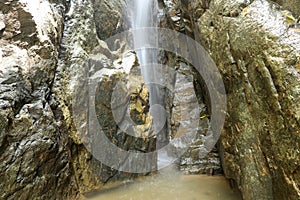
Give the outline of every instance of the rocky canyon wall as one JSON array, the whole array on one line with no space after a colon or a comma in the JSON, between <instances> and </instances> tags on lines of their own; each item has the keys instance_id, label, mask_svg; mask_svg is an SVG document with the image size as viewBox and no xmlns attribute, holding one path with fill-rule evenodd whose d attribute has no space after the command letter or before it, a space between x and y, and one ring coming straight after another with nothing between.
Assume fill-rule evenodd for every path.
<instances>
[{"instance_id":1,"label":"rocky canyon wall","mask_svg":"<svg viewBox=\"0 0 300 200\"><path fill-rule=\"evenodd\" d=\"M123 79L140 80L139 68L133 51L121 56L118 49L126 48L121 41L115 41L113 50L103 40L126 29L122 9L124 1L79 0L75 1L43 0L38 3L30 0L5 0L0 2L0 177L0 199L71 199L78 198L80 194L107 187L120 181L135 178L136 174L122 173L108 167L93 158L84 145L74 120L86 118L73 114L74 94L87 94L77 86L85 80L86 66L90 64L89 73L101 71L103 77L100 82L95 104L101 121L110 140L128 150L144 152L155 150L154 140L136 140L131 137L124 137L114 121L113 114L109 108L114 82ZM219 150L225 175L239 189L246 200L291 199L300 199L300 44L299 23L296 19L299 14L299 1L235 0L197 0L193 1L175 0L158 1L165 14L163 25L186 34L200 43L211 55L222 75L226 89L228 105L225 124L219 146ZM140 81L128 102L131 108L131 117L138 123L149 123L148 106L148 92ZM193 74L191 69L185 62L177 64L178 72L186 73L188 78ZM188 86L190 90L197 90L197 85L183 77L178 86ZM150 127L140 126L141 133ZM289 16L294 16L292 23Z\"/></svg>"},{"instance_id":2,"label":"rocky canyon wall","mask_svg":"<svg viewBox=\"0 0 300 200\"><path fill-rule=\"evenodd\" d=\"M79 83L84 80L87 62L94 63L91 68L103 71L103 77L111 76L110 80L104 78L100 84L109 85L111 81L126 75L124 66L130 69L136 65L135 56L124 63L118 53L111 52L100 38L110 36L116 29L112 16L121 21L121 14L116 12L117 5L112 5L107 1L103 2L81 1L27 1L0 1L0 58L1 62L0 75L0 104L1 108L0 121L0 163L1 188L0 199L72 199L80 197L80 194L99 189L103 189L110 183L115 183L122 180L129 180L137 176L136 174L122 173L107 166L94 159L83 143L75 123L75 114L73 113L74 95L78 90ZM111 128L112 138L122 145L124 149L129 149L146 152L156 147L154 142L142 140L138 141L115 135L117 131L111 121L113 117L111 112L104 109L111 94L110 88L105 88L99 97L106 99L99 102L100 118L105 121L104 127ZM144 111L140 110L133 116L142 115ZM97 16L101 9L102 16ZM147 101L147 95L142 97ZM131 104L137 104L134 100ZM103 25L107 29L102 29ZM84 90L81 95L85 95Z\"/></svg>"},{"instance_id":3,"label":"rocky canyon wall","mask_svg":"<svg viewBox=\"0 0 300 200\"><path fill-rule=\"evenodd\" d=\"M300 44L299 23L295 20L291 22L290 18L297 19L299 1L275 1L279 4L264 0L244 1L229 1L221 0L197 1L165 1L165 7L169 15L169 19L179 26L183 32L190 35L203 45L209 52L222 74L227 93L228 107L227 117L221 139L220 150L225 176L235 181L242 194L244 199L300 199L300 155L299 151L300 133L300 92L299 88ZM283 9L290 9L293 13Z\"/></svg>"}]
</instances>

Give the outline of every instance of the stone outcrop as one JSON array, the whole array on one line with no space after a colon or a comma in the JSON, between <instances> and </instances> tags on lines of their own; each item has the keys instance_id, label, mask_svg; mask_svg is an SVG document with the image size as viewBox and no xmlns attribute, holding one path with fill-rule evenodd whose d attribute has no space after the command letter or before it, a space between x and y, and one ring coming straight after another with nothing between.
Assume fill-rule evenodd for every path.
<instances>
[{"instance_id":1,"label":"stone outcrop","mask_svg":"<svg viewBox=\"0 0 300 200\"><path fill-rule=\"evenodd\" d=\"M299 1L277 1L282 7L269 1L262 0L252 1L232 1L218 0L204 1L198 0L189 2L183 1L171 1L175 5L168 9L169 1L165 1L166 10L169 11L177 7L182 19L173 21L175 25L179 21L188 23L181 25L187 29L182 30L193 37L204 46L211 55L218 67L223 77L227 93L228 106L227 117L220 145L220 152L222 159L223 167L226 177L235 181L242 194L244 199L300 199L300 159L299 145L300 115L299 67L300 37L297 22L289 23L291 17L297 19ZM295 13L283 11L283 9L289 9ZM172 12L169 12L170 17L172 21Z\"/></svg>"},{"instance_id":2,"label":"stone outcrop","mask_svg":"<svg viewBox=\"0 0 300 200\"><path fill-rule=\"evenodd\" d=\"M124 30L125 22L127 19L125 18L126 14L124 9L127 5L126 6L125 0L115 1L110 1L92 0L93 4L94 14L94 22L96 27L97 33L100 39L104 40Z\"/></svg>"}]
</instances>

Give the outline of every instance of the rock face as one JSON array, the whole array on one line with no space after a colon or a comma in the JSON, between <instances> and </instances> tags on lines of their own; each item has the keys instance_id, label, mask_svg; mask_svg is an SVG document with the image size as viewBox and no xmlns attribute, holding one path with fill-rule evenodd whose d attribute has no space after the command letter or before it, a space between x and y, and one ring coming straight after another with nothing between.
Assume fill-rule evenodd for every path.
<instances>
[{"instance_id":1,"label":"rock face","mask_svg":"<svg viewBox=\"0 0 300 200\"><path fill-rule=\"evenodd\" d=\"M67 133L62 129L56 114L55 101L52 96L51 89L54 79L62 32L63 18L63 4L51 4L47 1L41 1L38 5L31 1L0 1L0 61L1 65L0 72L0 156L1 162L0 166L1 186L0 199L60 199L75 195L72 185L73 177L73 171L70 163L71 157L70 144Z\"/></svg>"},{"instance_id":2,"label":"rock face","mask_svg":"<svg viewBox=\"0 0 300 200\"><path fill-rule=\"evenodd\" d=\"M221 166L220 159L216 150L204 156L200 156L211 150L202 149L208 141L206 137L210 132L210 122L207 108L201 95L203 93L199 87L199 74L190 66L182 62L178 61L180 63L176 65L173 98L171 102L171 108L170 112L171 122L170 132L169 134L171 139L175 139L194 132L196 133L191 144L184 150L183 154L179 156L179 170L186 174L205 174L207 173L212 174L214 170L214 173L221 173ZM190 124L194 119L196 119L198 125L194 126ZM197 91L200 95L196 95ZM195 106L197 104L200 106ZM174 146L176 147L176 142Z\"/></svg>"},{"instance_id":3,"label":"rock face","mask_svg":"<svg viewBox=\"0 0 300 200\"><path fill-rule=\"evenodd\" d=\"M271 0L277 3L282 6L282 9L289 10L293 12L295 13L293 14L299 15L300 13L300 2L297 0L283 1L285 0Z\"/></svg>"},{"instance_id":4,"label":"rock face","mask_svg":"<svg viewBox=\"0 0 300 200\"><path fill-rule=\"evenodd\" d=\"M1 186L0 199L72 199L79 196L79 194L106 187L105 185L125 179L127 180L137 176L137 174L121 173L106 166L95 160L87 150L78 134L78 129L75 125L72 107L75 90L85 74L84 64L89 60L93 62L92 56L96 56L98 69L91 69L91 71L103 69L113 71L117 74L133 66L126 58L117 61L123 65L112 63L118 59L118 55L111 52L103 41L99 40L98 35L110 36L105 31L97 33L93 6L98 2L80 1L68 3L62 3L58 1L41 1L37 4L32 1L21 0L23 1L0 1L0 58L1 62L0 75L0 154L1 162L0 166ZM118 141L125 146L134 150L151 151L155 146L155 142L142 140L133 146L134 141L126 140L126 144L122 141ZM145 106L141 105L131 108L133 118L141 120L151 120L144 113ZM145 88L133 98L132 105L139 105L140 100L147 101L147 92ZM108 8L107 14L114 15ZM139 126L141 130L146 128Z\"/></svg>"},{"instance_id":5,"label":"rock face","mask_svg":"<svg viewBox=\"0 0 300 200\"><path fill-rule=\"evenodd\" d=\"M155 142L152 140L135 139L126 135L122 131L122 124L117 124L119 117L125 113L113 113L114 105L120 103L128 103L126 102L117 102L113 103L112 96L118 81L126 77L136 63L135 55L131 53L129 56L123 56L117 51L113 52L108 48L106 43L98 38L107 38L116 29L115 25L107 25L106 29L102 29L103 24L98 21L98 18L105 21L113 20L115 14L111 8L115 5L115 2L101 1L79 1L71 3L65 17L64 25L65 27L61 44L62 48L56 74L53 91L61 108L62 114L66 128L73 144L72 149L72 161L77 188L81 194L106 187L110 183L126 180L136 177L137 174L124 173L109 167L95 159L87 150L96 150L89 146L97 143L102 144L98 139L97 135L85 135L88 129L89 122L88 108L89 104L94 105L99 123L104 133L112 143L125 150L149 152L155 148ZM100 81L93 100L86 102L86 96L89 96L89 83L87 77L92 78L95 74L99 74ZM141 114L145 106L141 105L131 109L133 118L138 119L147 120L147 116ZM133 107L133 103L138 104L137 96L140 100L147 101L147 92L142 92L134 97L129 107ZM115 50L122 49L123 45L115 41ZM109 156L111 153L108 148L106 152L99 152ZM104 9L100 13L99 6ZM132 79L138 79L136 74ZM81 84L87 81L87 85ZM129 98L125 98L121 101L125 101ZM84 110L81 112L77 113L80 109ZM143 88L140 84L138 88ZM143 93L144 97L140 98Z\"/></svg>"},{"instance_id":6,"label":"rock face","mask_svg":"<svg viewBox=\"0 0 300 200\"><path fill-rule=\"evenodd\" d=\"M124 10L122 9L126 7L126 5L125 0L117 1L110 1L92 0L93 4L94 14L94 22L96 26L97 33L100 39L104 40L111 36L115 35L115 34L120 32L124 29L126 18L125 19L126 14Z\"/></svg>"},{"instance_id":7,"label":"rock face","mask_svg":"<svg viewBox=\"0 0 300 200\"><path fill-rule=\"evenodd\" d=\"M299 69L300 36L296 24L288 24L287 16L278 5L271 2L262 0L252 1L233 1L217 0L205 1L197 0L188 3L184 1L172 1L174 10L178 6L181 18L179 21L189 22L181 26L186 28L186 33L191 35L207 49L216 63L223 77L227 92L228 108L227 117L220 145L220 152L222 159L223 167L226 177L235 181L242 194L244 199L300 199L300 154L299 150L300 138L300 97L299 82L300 78ZM296 13L290 13L296 17L299 1L276 1L286 9L290 9ZM170 11L169 1L165 1L166 9ZM172 11L169 16L172 20ZM174 20L175 25L179 20Z\"/></svg>"}]
</instances>

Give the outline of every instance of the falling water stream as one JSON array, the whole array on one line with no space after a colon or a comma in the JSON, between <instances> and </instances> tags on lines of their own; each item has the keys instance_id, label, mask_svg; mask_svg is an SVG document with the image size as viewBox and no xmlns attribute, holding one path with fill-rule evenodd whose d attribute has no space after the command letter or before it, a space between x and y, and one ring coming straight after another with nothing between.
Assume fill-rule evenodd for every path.
<instances>
[{"instance_id":1,"label":"falling water stream","mask_svg":"<svg viewBox=\"0 0 300 200\"><path fill-rule=\"evenodd\" d=\"M142 199L147 200L166 200L170 199L187 200L238 200L241 198L231 190L226 180L223 176L192 175L184 175L177 170L175 165L159 171L157 175L140 179L132 183L126 183L119 187L115 188L99 193L93 194L86 199L95 200L138 200ZM164 100L163 75L162 67L158 64L159 50L148 47L150 43L158 42L158 33L154 31L143 30L144 27L158 27L158 5L157 0L127 0L127 10L126 12L129 16L129 23L131 28L141 30L133 32L134 46L144 46L140 49L135 49L139 63L141 67L141 72L149 92L150 114L152 117L153 127L157 137L156 146L158 150L168 143L167 138L165 104ZM158 153L157 165L160 170L159 163L169 159L166 152Z\"/></svg>"},{"instance_id":2,"label":"falling water stream","mask_svg":"<svg viewBox=\"0 0 300 200\"><path fill-rule=\"evenodd\" d=\"M149 92L150 114L152 118L154 132L156 135L156 149L160 149L168 143L168 139L166 127L166 115L164 97L164 84L162 68L158 61L159 50L154 48L150 48L149 44L158 44L158 31L146 29L142 28L151 27L158 27L159 18L158 17L158 4L156 0L127 0L127 8L132 12L129 12L129 23L132 29L138 30L140 31L133 31L134 47L143 47L140 49L136 49L137 56L141 67L141 72ZM158 152L158 168L161 168L168 159L166 152Z\"/></svg>"}]
</instances>

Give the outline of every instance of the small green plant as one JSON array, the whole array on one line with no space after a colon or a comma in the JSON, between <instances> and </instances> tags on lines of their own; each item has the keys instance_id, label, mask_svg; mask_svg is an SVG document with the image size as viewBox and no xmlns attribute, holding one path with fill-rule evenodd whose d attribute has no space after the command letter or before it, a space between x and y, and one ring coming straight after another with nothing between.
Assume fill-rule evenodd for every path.
<instances>
[{"instance_id":1,"label":"small green plant","mask_svg":"<svg viewBox=\"0 0 300 200\"><path fill-rule=\"evenodd\" d=\"M209 118L209 115L208 114L204 114L200 116L200 120L201 119Z\"/></svg>"},{"instance_id":2,"label":"small green plant","mask_svg":"<svg viewBox=\"0 0 300 200\"><path fill-rule=\"evenodd\" d=\"M291 26L295 26L299 25L300 17L294 17L292 13L288 11L283 11L283 15L285 16L285 20L288 25Z\"/></svg>"}]
</instances>

